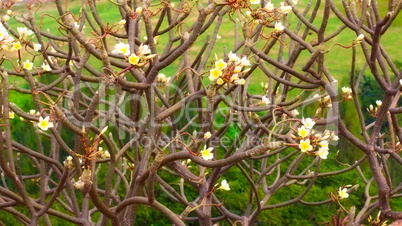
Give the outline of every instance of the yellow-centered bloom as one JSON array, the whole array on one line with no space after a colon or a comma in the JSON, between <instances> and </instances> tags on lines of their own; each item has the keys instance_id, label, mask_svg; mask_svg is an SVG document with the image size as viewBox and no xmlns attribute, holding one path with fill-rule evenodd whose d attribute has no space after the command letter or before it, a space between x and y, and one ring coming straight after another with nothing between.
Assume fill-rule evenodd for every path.
<instances>
[{"instance_id":1,"label":"yellow-centered bloom","mask_svg":"<svg viewBox=\"0 0 402 226\"><path fill-rule=\"evenodd\" d=\"M220 185L219 189L227 190L231 190L230 189L228 182L225 180L224 179L221 183L221 187Z\"/></svg>"},{"instance_id":2,"label":"yellow-centered bloom","mask_svg":"<svg viewBox=\"0 0 402 226\"><path fill-rule=\"evenodd\" d=\"M227 63L226 63L221 59L217 61L216 60L215 65L217 69L222 70L226 68L227 67Z\"/></svg>"},{"instance_id":3,"label":"yellow-centered bloom","mask_svg":"<svg viewBox=\"0 0 402 226\"><path fill-rule=\"evenodd\" d=\"M139 56L137 56L137 55L133 53L133 54L130 55L129 59L129 63L133 65L136 65L139 61Z\"/></svg>"},{"instance_id":4,"label":"yellow-centered bloom","mask_svg":"<svg viewBox=\"0 0 402 226\"><path fill-rule=\"evenodd\" d=\"M216 68L215 68L211 70L210 73L210 77L213 77L215 79L221 76L222 75L222 71Z\"/></svg>"},{"instance_id":5,"label":"yellow-centered bloom","mask_svg":"<svg viewBox=\"0 0 402 226\"><path fill-rule=\"evenodd\" d=\"M117 54L122 54L126 56L130 55L129 44L125 44L121 42L119 43L115 45L115 49L112 52L112 53Z\"/></svg>"},{"instance_id":6,"label":"yellow-centered bloom","mask_svg":"<svg viewBox=\"0 0 402 226\"><path fill-rule=\"evenodd\" d=\"M219 85L222 85L224 82L220 77L217 81L218 86Z\"/></svg>"},{"instance_id":7,"label":"yellow-centered bloom","mask_svg":"<svg viewBox=\"0 0 402 226\"><path fill-rule=\"evenodd\" d=\"M213 147L208 148L207 149L205 145L204 148L201 152L202 158L205 160L209 160L213 158L213 153L211 153L213 149Z\"/></svg>"},{"instance_id":8,"label":"yellow-centered bloom","mask_svg":"<svg viewBox=\"0 0 402 226\"><path fill-rule=\"evenodd\" d=\"M46 116L43 120L43 118L44 117L40 116L38 124L37 124L39 128L45 131L49 128L52 128L54 126L52 122L49 122L50 119L49 116Z\"/></svg>"},{"instance_id":9,"label":"yellow-centered bloom","mask_svg":"<svg viewBox=\"0 0 402 226\"><path fill-rule=\"evenodd\" d=\"M309 134L309 130L305 128L307 127L303 126L300 128L298 128L298 135L302 138L304 138Z\"/></svg>"},{"instance_id":10,"label":"yellow-centered bloom","mask_svg":"<svg viewBox=\"0 0 402 226\"><path fill-rule=\"evenodd\" d=\"M260 4L260 0L250 0L250 3L253 4Z\"/></svg>"},{"instance_id":11,"label":"yellow-centered bloom","mask_svg":"<svg viewBox=\"0 0 402 226\"><path fill-rule=\"evenodd\" d=\"M322 159L327 159L328 153L329 155L329 151L328 147L322 147L315 153Z\"/></svg>"},{"instance_id":12,"label":"yellow-centered bloom","mask_svg":"<svg viewBox=\"0 0 402 226\"><path fill-rule=\"evenodd\" d=\"M14 43L13 44L13 51L21 49L21 45L19 41Z\"/></svg>"},{"instance_id":13,"label":"yellow-centered bloom","mask_svg":"<svg viewBox=\"0 0 402 226\"><path fill-rule=\"evenodd\" d=\"M313 148L311 144L310 145L310 140L308 139L304 140L301 140L299 145L299 149L300 148L302 152L311 151Z\"/></svg>"},{"instance_id":14,"label":"yellow-centered bloom","mask_svg":"<svg viewBox=\"0 0 402 226\"><path fill-rule=\"evenodd\" d=\"M9 113L9 117L10 119L14 119L15 113L14 112L10 110Z\"/></svg>"},{"instance_id":15,"label":"yellow-centered bloom","mask_svg":"<svg viewBox=\"0 0 402 226\"><path fill-rule=\"evenodd\" d=\"M344 199L349 197L349 194L347 192L347 188L342 189L340 186L338 193L338 194L340 198L340 199Z\"/></svg>"},{"instance_id":16,"label":"yellow-centered bloom","mask_svg":"<svg viewBox=\"0 0 402 226\"><path fill-rule=\"evenodd\" d=\"M23 68L27 70L31 70L33 66L33 63L28 60L30 59L26 60L23 64Z\"/></svg>"},{"instance_id":17,"label":"yellow-centered bloom","mask_svg":"<svg viewBox=\"0 0 402 226\"><path fill-rule=\"evenodd\" d=\"M307 129L311 129L315 124L315 122L310 118L304 118L302 119L302 123Z\"/></svg>"}]
</instances>

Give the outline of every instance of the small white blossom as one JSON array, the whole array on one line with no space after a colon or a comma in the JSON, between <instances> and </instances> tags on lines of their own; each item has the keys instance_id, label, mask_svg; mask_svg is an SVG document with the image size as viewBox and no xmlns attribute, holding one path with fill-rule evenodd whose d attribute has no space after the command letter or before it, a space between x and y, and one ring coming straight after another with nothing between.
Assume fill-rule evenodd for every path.
<instances>
[{"instance_id":1,"label":"small white blossom","mask_svg":"<svg viewBox=\"0 0 402 226\"><path fill-rule=\"evenodd\" d=\"M250 0L250 3L253 4L260 4L260 0Z\"/></svg>"},{"instance_id":2,"label":"small white blossom","mask_svg":"<svg viewBox=\"0 0 402 226\"><path fill-rule=\"evenodd\" d=\"M269 105L271 102L269 98L265 96L263 96L262 99L262 103L267 104L265 105Z\"/></svg>"},{"instance_id":3,"label":"small white blossom","mask_svg":"<svg viewBox=\"0 0 402 226\"><path fill-rule=\"evenodd\" d=\"M115 45L115 49L111 51L113 52L111 53L118 54L122 54L126 56L130 55L130 49L129 51L130 47L129 44L125 44L121 42Z\"/></svg>"},{"instance_id":4,"label":"small white blossom","mask_svg":"<svg viewBox=\"0 0 402 226\"><path fill-rule=\"evenodd\" d=\"M204 134L204 139L209 139L211 137L211 133L209 131Z\"/></svg>"},{"instance_id":5,"label":"small white blossom","mask_svg":"<svg viewBox=\"0 0 402 226\"><path fill-rule=\"evenodd\" d=\"M349 194L347 192L347 188L342 189L340 186L338 193L338 194L340 198L340 199L344 199L349 197Z\"/></svg>"},{"instance_id":6,"label":"small white blossom","mask_svg":"<svg viewBox=\"0 0 402 226\"><path fill-rule=\"evenodd\" d=\"M44 62L43 63L41 66L44 71L51 71L51 69L50 65Z\"/></svg>"},{"instance_id":7,"label":"small white blossom","mask_svg":"<svg viewBox=\"0 0 402 226\"><path fill-rule=\"evenodd\" d=\"M26 60L23 64L23 68L27 70L31 70L33 66L33 63L28 60L30 59Z\"/></svg>"},{"instance_id":8,"label":"small white blossom","mask_svg":"<svg viewBox=\"0 0 402 226\"><path fill-rule=\"evenodd\" d=\"M38 52L41 50L42 45L40 44L38 44L34 43L33 45L33 49Z\"/></svg>"},{"instance_id":9,"label":"small white blossom","mask_svg":"<svg viewBox=\"0 0 402 226\"><path fill-rule=\"evenodd\" d=\"M204 148L201 152L202 158L205 160L209 160L213 158L213 153L211 153L213 149L213 147L208 148L207 149L205 145Z\"/></svg>"},{"instance_id":10,"label":"small white blossom","mask_svg":"<svg viewBox=\"0 0 402 226\"><path fill-rule=\"evenodd\" d=\"M275 31L278 32L282 32L284 29L284 27L281 22L276 22L275 25Z\"/></svg>"},{"instance_id":11,"label":"small white blossom","mask_svg":"<svg viewBox=\"0 0 402 226\"><path fill-rule=\"evenodd\" d=\"M269 2L265 5L264 10L265 8L268 12L272 12L274 9L274 5L270 2Z\"/></svg>"},{"instance_id":12,"label":"small white blossom","mask_svg":"<svg viewBox=\"0 0 402 226\"><path fill-rule=\"evenodd\" d=\"M328 153L329 155L328 147L321 147L317 152L316 154L322 159L327 159Z\"/></svg>"},{"instance_id":13,"label":"small white blossom","mask_svg":"<svg viewBox=\"0 0 402 226\"><path fill-rule=\"evenodd\" d=\"M302 123L307 129L311 129L315 124L315 122L310 118L304 118L302 119Z\"/></svg>"},{"instance_id":14,"label":"small white blossom","mask_svg":"<svg viewBox=\"0 0 402 226\"><path fill-rule=\"evenodd\" d=\"M364 34L360 34L355 40L356 43L360 43L364 38Z\"/></svg>"},{"instance_id":15,"label":"small white blossom","mask_svg":"<svg viewBox=\"0 0 402 226\"><path fill-rule=\"evenodd\" d=\"M51 128L55 126L54 125L53 122L49 122L50 119L49 116L47 116L43 119L42 115L41 117L40 115L39 122L37 124L39 128L45 131L49 129L47 128Z\"/></svg>"},{"instance_id":16,"label":"small white blossom","mask_svg":"<svg viewBox=\"0 0 402 226\"><path fill-rule=\"evenodd\" d=\"M282 14L286 14L290 12L292 10L291 6L285 6L283 1L282 3L281 1L280 11Z\"/></svg>"},{"instance_id":17,"label":"small white blossom","mask_svg":"<svg viewBox=\"0 0 402 226\"><path fill-rule=\"evenodd\" d=\"M382 101L381 100L377 100L376 103L377 107L380 107L382 105Z\"/></svg>"},{"instance_id":18,"label":"small white blossom","mask_svg":"<svg viewBox=\"0 0 402 226\"><path fill-rule=\"evenodd\" d=\"M33 31L32 31L25 27L18 27L17 30L21 38L24 38L28 36L33 34Z\"/></svg>"},{"instance_id":19,"label":"small white blossom","mask_svg":"<svg viewBox=\"0 0 402 226\"><path fill-rule=\"evenodd\" d=\"M227 190L231 190L230 189L228 182L225 180L224 179L221 183L221 185L219 189Z\"/></svg>"}]
</instances>

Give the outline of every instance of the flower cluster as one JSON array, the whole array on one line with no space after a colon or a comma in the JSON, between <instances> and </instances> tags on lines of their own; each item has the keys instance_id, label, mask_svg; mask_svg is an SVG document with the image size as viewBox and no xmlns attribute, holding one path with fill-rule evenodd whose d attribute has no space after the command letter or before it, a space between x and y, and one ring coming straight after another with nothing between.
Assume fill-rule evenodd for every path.
<instances>
[{"instance_id":1,"label":"flower cluster","mask_svg":"<svg viewBox=\"0 0 402 226\"><path fill-rule=\"evenodd\" d=\"M235 84L242 85L246 82L245 81L244 79L239 78L239 74L247 72L249 70L243 70L244 67L247 66L251 65L248 59L244 56L243 58L239 58L235 53L229 52L228 56L229 58L228 62L223 61L225 60L219 59L219 60L215 62L215 68L211 70L210 71L209 80L214 81L219 85L223 85L225 83L231 83Z\"/></svg>"},{"instance_id":2,"label":"flower cluster","mask_svg":"<svg viewBox=\"0 0 402 226\"><path fill-rule=\"evenodd\" d=\"M110 158L110 154L108 150L104 151L102 147L99 147L98 149L98 153L97 153L100 159L105 159Z\"/></svg>"},{"instance_id":3,"label":"flower cluster","mask_svg":"<svg viewBox=\"0 0 402 226\"><path fill-rule=\"evenodd\" d=\"M141 67L148 63L150 59L154 58L157 54L151 54L150 55L151 51L147 45L140 45L138 51L135 53L130 53L130 48L129 44L125 44L121 42L117 44L116 43L114 51L113 49L111 53L118 54L123 54L128 62L133 66L137 67Z\"/></svg>"},{"instance_id":4,"label":"flower cluster","mask_svg":"<svg viewBox=\"0 0 402 226\"><path fill-rule=\"evenodd\" d=\"M299 140L299 144L298 146L302 152L306 152L310 155L317 155L323 159L327 159L328 153L329 155L329 150L328 146L330 141L336 141L339 139L335 132L326 130L322 133L312 130L315 123L311 118L303 118L301 127L299 127L297 131L298 137L294 136L295 139ZM315 151L316 147L319 147L317 151Z\"/></svg>"},{"instance_id":5,"label":"flower cluster","mask_svg":"<svg viewBox=\"0 0 402 226\"><path fill-rule=\"evenodd\" d=\"M158 74L157 78L157 82L162 85L165 85L170 81L171 77L166 77L166 75L162 74Z\"/></svg>"},{"instance_id":6,"label":"flower cluster","mask_svg":"<svg viewBox=\"0 0 402 226\"><path fill-rule=\"evenodd\" d=\"M329 96L325 96L324 98L318 100L320 107L321 108L331 108L332 106L332 104L331 100Z\"/></svg>"},{"instance_id":7,"label":"flower cluster","mask_svg":"<svg viewBox=\"0 0 402 226\"><path fill-rule=\"evenodd\" d=\"M382 104L382 101L380 100L376 100L376 105L375 109L373 105L368 106L370 107L368 109L367 107L367 111L373 116L376 117L378 113L379 108Z\"/></svg>"},{"instance_id":8,"label":"flower cluster","mask_svg":"<svg viewBox=\"0 0 402 226\"><path fill-rule=\"evenodd\" d=\"M352 100L352 92L351 88L347 87L343 87L342 90L342 96L344 100L348 101Z\"/></svg>"}]
</instances>

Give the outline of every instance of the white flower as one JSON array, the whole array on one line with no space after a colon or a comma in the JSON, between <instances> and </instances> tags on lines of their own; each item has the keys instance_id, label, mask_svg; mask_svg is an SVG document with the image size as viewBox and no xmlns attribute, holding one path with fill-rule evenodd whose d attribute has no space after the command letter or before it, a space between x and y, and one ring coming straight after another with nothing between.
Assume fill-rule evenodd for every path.
<instances>
[{"instance_id":1,"label":"white flower","mask_svg":"<svg viewBox=\"0 0 402 226\"><path fill-rule=\"evenodd\" d=\"M376 103L376 104L379 108L382 104L382 101L381 100L377 100Z\"/></svg>"},{"instance_id":2,"label":"white flower","mask_svg":"<svg viewBox=\"0 0 402 226\"><path fill-rule=\"evenodd\" d=\"M130 53L130 49L129 51L130 47L129 44L125 44L121 42L115 45L115 49L112 52L112 53L117 54L124 54L122 55L128 56Z\"/></svg>"},{"instance_id":3,"label":"white flower","mask_svg":"<svg viewBox=\"0 0 402 226\"><path fill-rule=\"evenodd\" d=\"M143 9L141 8L143 7L137 7L136 12L137 13L141 13Z\"/></svg>"},{"instance_id":4,"label":"white flower","mask_svg":"<svg viewBox=\"0 0 402 226\"><path fill-rule=\"evenodd\" d=\"M297 109L295 109L291 112L296 116L300 114L299 113Z\"/></svg>"},{"instance_id":5,"label":"white flower","mask_svg":"<svg viewBox=\"0 0 402 226\"><path fill-rule=\"evenodd\" d=\"M282 32L284 29L284 27L281 22L276 22L275 25L275 31L278 32Z\"/></svg>"},{"instance_id":6,"label":"white flower","mask_svg":"<svg viewBox=\"0 0 402 226\"><path fill-rule=\"evenodd\" d=\"M51 71L51 69L50 65L44 62L43 63L41 66L44 71Z\"/></svg>"},{"instance_id":7,"label":"white flower","mask_svg":"<svg viewBox=\"0 0 402 226\"><path fill-rule=\"evenodd\" d=\"M29 30L25 27L18 27L17 30L20 36L23 38L26 36L32 35L34 33L30 30Z\"/></svg>"},{"instance_id":8,"label":"white flower","mask_svg":"<svg viewBox=\"0 0 402 226\"><path fill-rule=\"evenodd\" d=\"M145 55L151 53L151 51L148 46L149 45L140 45L138 53L138 55Z\"/></svg>"},{"instance_id":9,"label":"white flower","mask_svg":"<svg viewBox=\"0 0 402 226\"><path fill-rule=\"evenodd\" d=\"M399 82L402 86L402 79L400 79Z\"/></svg>"},{"instance_id":10,"label":"white flower","mask_svg":"<svg viewBox=\"0 0 402 226\"><path fill-rule=\"evenodd\" d=\"M10 119L14 119L15 115L15 113L14 112L10 110L9 113L9 117Z\"/></svg>"},{"instance_id":11,"label":"white flower","mask_svg":"<svg viewBox=\"0 0 402 226\"><path fill-rule=\"evenodd\" d=\"M245 80L243 79L239 79L235 81L234 82L234 83L240 85L244 85L245 84Z\"/></svg>"},{"instance_id":12,"label":"white flower","mask_svg":"<svg viewBox=\"0 0 402 226\"><path fill-rule=\"evenodd\" d=\"M3 18L4 21L8 21L10 18L10 16L8 15L4 15Z\"/></svg>"},{"instance_id":13,"label":"white flower","mask_svg":"<svg viewBox=\"0 0 402 226\"><path fill-rule=\"evenodd\" d=\"M310 131L308 128L307 130L305 126L301 126L303 127L298 128L298 134L301 138L305 138L310 132Z\"/></svg>"},{"instance_id":14,"label":"white flower","mask_svg":"<svg viewBox=\"0 0 402 226\"><path fill-rule=\"evenodd\" d=\"M79 29L80 25L80 23L79 25L76 21L74 24L75 28ZM85 29L85 25L84 24L83 29Z\"/></svg>"},{"instance_id":15,"label":"white flower","mask_svg":"<svg viewBox=\"0 0 402 226\"><path fill-rule=\"evenodd\" d=\"M18 42L13 43L12 51L15 51L21 49L21 44L18 40Z\"/></svg>"},{"instance_id":16,"label":"white flower","mask_svg":"<svg viewBox=\"0 0 402 226\"><path fill-rule=\"evenodd\" d=\"M227 63L225 62L221 59L215 62L215 64L216 68L220 70L222 70L226 68L227 67Z\"/></svg>"},{"instance_id":17,"label":"white flower","mask_svg":"<svg viewBox=\"0 0 402 226\"><path fill-rule=\"evenodd\" d=\"M329 155L328 149L329 151L328 147L322 147L315 153L322 159L327 159L328 153Z\"/></svg>"},{"instance_id":18,"label":"white flower","mask_svg":"<svg viewBox=\"0 0 402 226\"><path fill-rule=\"evenodd\" d=\"M251 65L249 59L248 61L247 57L243 56L245 57L241 58L240 63L239 61L240 65L241 66L247 66Z\"/></svg>"},{"instance_id":19,"label":"white flower","mask_svg":"<svg viewBox=\"0 0 402 226\"><path fill-rule=\"evenodd\" d=\"M134 53L130 55L129 59L129 63L132 65L136 65L139 61L140 57L139 59L139 56L138 56Z\"/></svg>"},{"instance_id":20,"label":"white flower","mask_svg":"<svg viewBox=\"0 0 402 226\"><path fill-rule=\"evenodd\" d=\"M202 158L205 160L209 160L213 158L213 153L210 152L213 150L213 147L211 147L207 149L205 145L204 148L201 152Z\"/></svg>"},{"instance_id":21,"label":"white flower","mask_svg":"<svg viewBox=\"0 0 402 226\"><path fill-rule=\"evenodd\" d=\"M260 4L260 0L250 0L250 3L253 4Z\"/></svg>"},{"instance_id":22,"label":"white flower","mask_svg":"<svg viewBox=\"0 0 402 226\"><path fill-rule=\"evenodd\" d=\"M364 34L360 34L355 40L356 43L360 43L364 38L365 37Z\"/></svg>"},{"instance_id":23,"label":"white flower","mask_svg":"<svg viewBox=\"0 0 402 226\"><path fill-rule=\"evenodd\" d=\"M11 15L12 14L12 10L7 10L7 15Z\"/></svg>"},{"instance_id":24,"label":"white flower","mask_svg":"<svg viewBox=\"0 0 402 226\"><path fill-rule=\"evenodd\" d=\"M218 33L216 37L217 39L221 39L221 37Z\"/></svg>"},{"instance_id":25,"label":"white flower","mask_svg":"<svg viewBox=\"0 0 402 226\"><path fill-rule=\"evenodd\" d=\"M49 129L47 128L50 128L54 127L53 123L48 121L50 120L49 116L46 116L43 120L43 118L44 117L40 116L39 121L37 124L39 128L40 128L45 131Z\"/></svg>"},{"instance_id":26,"label":"white flower","mask_svg":"<svg viewBox=\"0 0 402 226\"><path fill-rule=\"evenodd\" d=\"M107 150L103 153L103 157L106 158L110 158L110 154L108 150Z\"/></svg>"},{"instance_id":27,"label":"white flower","mask_svg":"<svg viewBox=\"0 0 402 226\"><path fill-rule=\"evenodd\" d=\"M290 12L292 8L290 7L292 6L285 6L283 1L282 3L281 1L280 11L281 13L286 14Z\"/></svg>"},{"instance_id":28,"label":"white flower","mask_svg":"<svg viewBox=\"0 0 402 226\"><path fill-rule=\"evenodd\" d=\"M340 199L344 199L349 197L349 194L347 192L347 188L342 189L340 186L338 193L338 194L340 198Z\"/></svg>"},{"instance_id":29,"label":"white flower","mask_svg":"<svg viewBox=\"0 0 402 226\"><path fill-rule=\"evenodd\" d=\"M314 149L313 148L311 144L310 145L310 140L308 139L304 140L300 140L300 143L298 147L300 148L302 152L310 151Z\"/></svg>"},{"instance_id":30,"label":"white flower","mask_svg":"<svg viewBox=\"0 0 402 226\"><path fill-rule=\"evenodd\" d=\"M204 134L204 139L209 139L211 137L211 133L209 131Z\"/></svg>"},{"instance_id":31,"label":"white flower","mask_svg":"<svg viewBox=\"0 0 402 226\"><path fill-rule=\"evenodd\" d=\"M264 96L262 98L262 102L267 105L269 105L271 102L268 97Z\"/></svg>"},{"instance_id":32,"label":"white flower","mask_svg":"<svg viewBox=\"0 0 402 226\"><path fill-rule=\"evenodd\" d=\"M296 5L297 5L298 1L299 0L293 0L293 4Z\"/></svg>"},{"instance_id":33,"label":"white flower","mask_svg":"<svg viewBox=\"0 0 402 226\"><path fill-rule=\"evenodd\" d=\"M123 19L117 23L119 24L117 25L122 25L126 24L126 20L124 19Z\"/></svg>"},{"instance_id":34,"label":"white flower","mask_svg":"<svg viewBox=\"0 0 402 226\"><path fill-rule=\"evenodd\" d=\"M269 12L272 12L274 9L274 5L270 2L268 2L265 6L264 8Z\"/></svg>"},{"instance_id":35,"label":"white flower","mask_svg":"<svg viewBox=\"0 0 402 226\"><path fill-rule=\"evenodd\" d=\"M231 50L228 54L229 62L233 61L236 62L240 60L240 58L234 53L232 53ZM402 81L402 79L400 80ZM400 83L402 84L402 82Z\"/></svg>"},{"instance_id":36,"label":"white flower","mask_svg":"<svg viewBox=\"0 0 402 226\"><path fill-rule=\"evenodd\" d=\"M342 93L350 95L352 92L351 88L347 87L342 87Z\"/></svg>"},{"instance_id":37,"label":"white flower","mask_svg":"<svg viewBox=\"0 0 402 226\"><path fill-rule=\"evenodd\" d=\"M29 114L35 115L36 114L36 110L32 109L29 111Z\"/></svg>"},{"instance_id":38,"label":"white flower","mask_svg":"<svg viewBox=\"0 0 402 226\"><path fill-rule=\"evenodd\" d=\"M33 45L33 49L38 52L41 50L42 45L40 44L38 44L34 43Z\"/></svg>"},{"instance_id":39,"label":"white flower","mask_svg":"<svg viewBox=\"0 0 402 226\"><path fill-rule=\"evenodd\" d=\"M27 70L31 70L33 66L33 63L28 60L30 59L26 60L23 64L23 68Z\"/></svg>"},{"instance_id":40,"label":"white flower","mask_svg":"<svg viewBox=\"0 0 402 226\"><path fill-rule=\"evenodd\" d=\"M307 129L311 129L315 124L315 122L310 118L304 118L302 119L302 123Z\"/></svg>"},{"instance_id":41,"label":"white flower","mask_svg":"<svg viewBox=\"0 0 402 226\"><path fill-rule=\"evenodd\" d=\"M219 189L227 190L231 190L230 189L229 185L226 180L223 180L221 183L221 185Z\"/></svg>"},{"instance_id":42,"label":"white flower","mask_svg":"<svg viewBox=\"0 0 402 226\"><path fill-rule=\"evenodd\" d=\"M162 74L158 74L157 78L157 82L159 83L163 83L164 84L169 82L170 78L171 77L166 77L166 75Z\"/></svg>"}]
</instances>

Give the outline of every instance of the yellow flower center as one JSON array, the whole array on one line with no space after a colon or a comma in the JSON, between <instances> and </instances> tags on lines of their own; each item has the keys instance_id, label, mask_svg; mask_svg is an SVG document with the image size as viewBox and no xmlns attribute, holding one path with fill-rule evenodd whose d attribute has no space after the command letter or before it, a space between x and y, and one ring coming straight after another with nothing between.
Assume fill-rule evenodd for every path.
<instances>
[{"instance_id":1,"label":"yellow flower center","mask_svg":"<svg viewBox=\"0 0 402 226\"><path fill-rule=\"evenodd\" d=\"M222 73L221 71L217 69L213 69L211 72L211 74L214 78L218 78Z\"/></svg>"},{"instance_id":2,"label":"yellow flower center","mask_svg":"<svg viewBox=\"0 0 402 226\"><path fill-rule=\"evenodd\" d=\"M129 63L133 65L136 65L138 63L139 59L139 57L135 55L131 55L129 58Z\"/></svg>"},{"instance_id":3,"label":"yellow flower center","mask_svg":"<svg viewBox=\"0 0 402 226\"><path fill-rule=\"evenodd\" d=\"M42 128L46 128L50 125L49 124L46 120L42 120L40 123L40 125Z\"/></svg>"}]
</instances>

